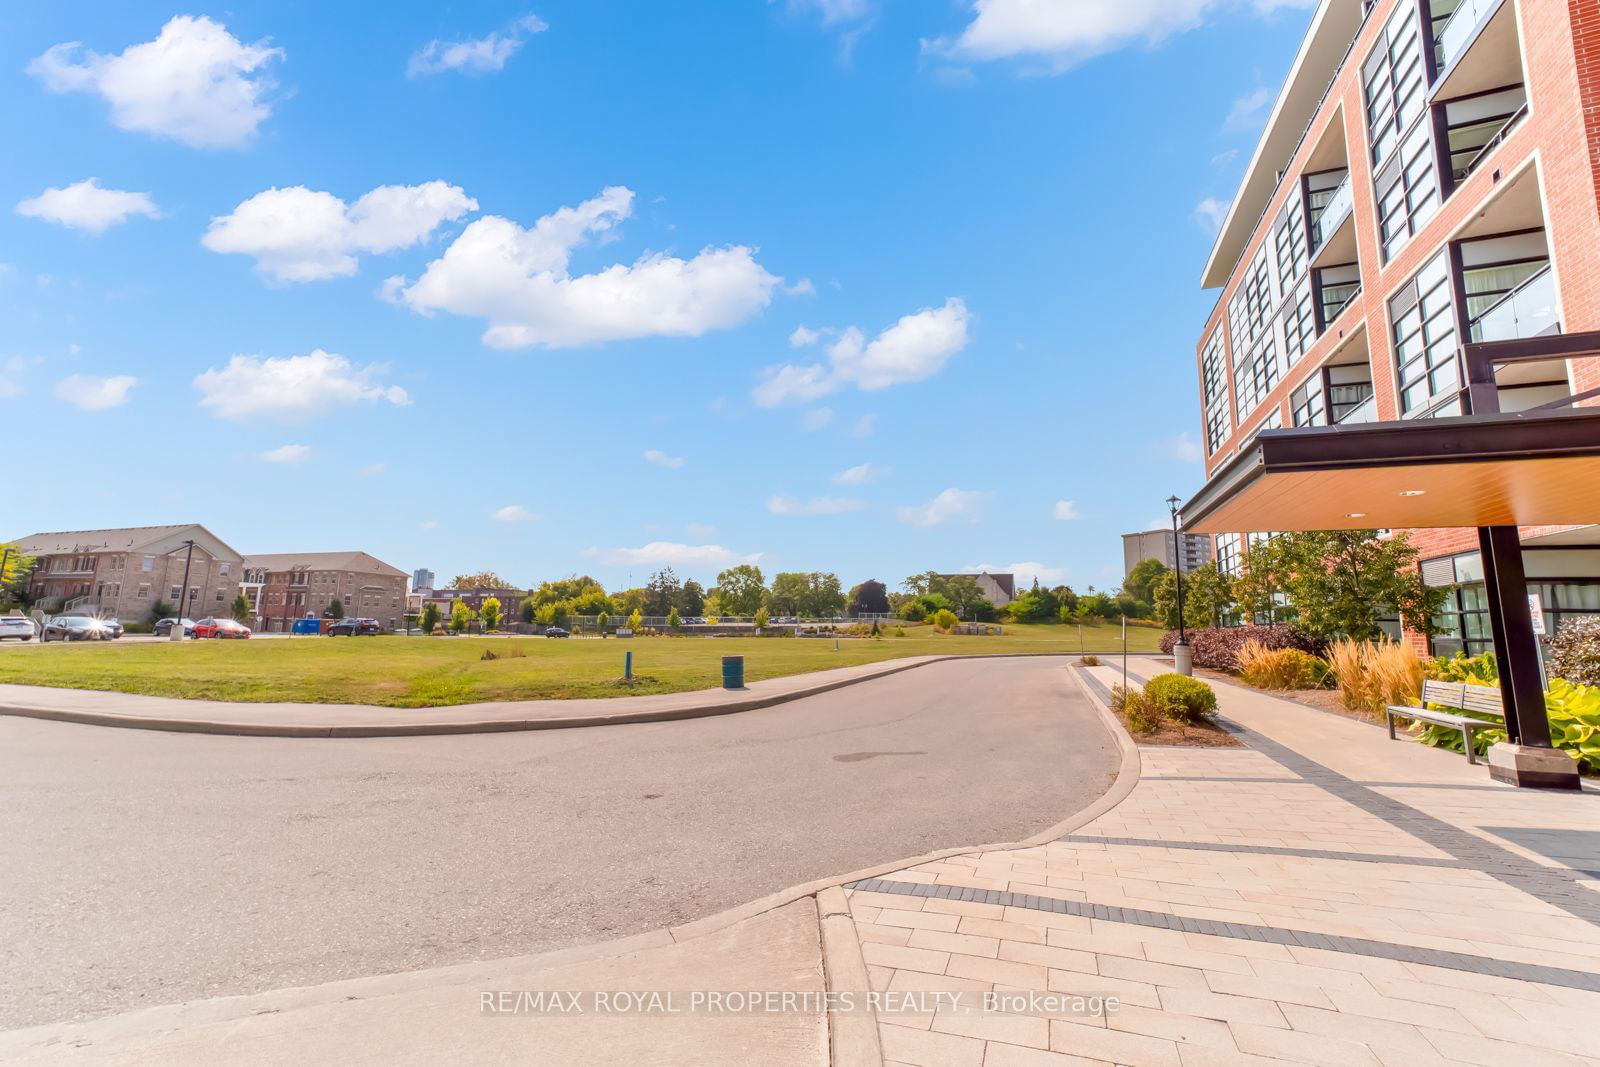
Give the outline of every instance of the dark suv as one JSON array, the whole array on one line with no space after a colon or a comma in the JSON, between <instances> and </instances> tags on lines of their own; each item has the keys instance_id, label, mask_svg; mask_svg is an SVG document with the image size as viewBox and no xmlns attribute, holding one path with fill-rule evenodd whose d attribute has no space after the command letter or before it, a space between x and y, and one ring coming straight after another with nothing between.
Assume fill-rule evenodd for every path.
<instances>
[{"instance_id":1,"label":"dark suv","mask_svg":"<svg viewBox=\"0 0 1600 1067\"><path fill-rule=\"evenodd\" d=\"M381 633L381 627L377 620L368 618L345 618L330 625L326 632L327 636L375 636Z\"/></svg>"}]
</instances>

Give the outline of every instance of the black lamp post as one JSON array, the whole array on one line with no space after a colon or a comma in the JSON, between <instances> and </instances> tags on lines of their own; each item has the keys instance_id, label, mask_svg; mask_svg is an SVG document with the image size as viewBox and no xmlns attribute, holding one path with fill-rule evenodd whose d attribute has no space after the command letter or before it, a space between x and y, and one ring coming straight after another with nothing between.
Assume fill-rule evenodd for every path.
<instances>
[{"instance_id":1,"label":"black lamp post","mask_svg":"<svg viewBox=\"0 0 1600 1067\"><path fill-rule=\"evenodd\" d=\"M1178 522L1178 507L1181 502L1177 496L1167 498L1173 526L1174 569L1175 573L1179 638L1174 648L1174 668L1176 673L1183 675L1192 675L1192 658L1187 641L1184 614L1183 557Z\"/></svg>"},{"instance_id":2,"label":"black lamp post","mask_svg":"<svg viewBox=\"0 0 1600 1067\"><path fill-rule=\"evenodd\" d=\"M184 628L183 619L187 613L186 606L190 600L189 586L190 568L195 541L190 539L186 541L187 547L184 576L177 605L177 612L178 618L175 624L175 629L182 634Z\"/></svg>"}]
</instances>

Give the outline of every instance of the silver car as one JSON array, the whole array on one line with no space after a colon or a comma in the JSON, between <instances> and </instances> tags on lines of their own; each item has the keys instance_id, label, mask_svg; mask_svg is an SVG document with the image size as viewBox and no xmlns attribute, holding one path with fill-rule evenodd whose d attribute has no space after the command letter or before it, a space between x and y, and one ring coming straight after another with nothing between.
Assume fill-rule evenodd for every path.
<instances>
[{"instance_id":1,"label":"silver car","mask_svg":"<svg viewBox=\"0 0 1600 1067\"><path fill-rule=\"evenodd\" d=\"M0 619L0 640L11 638L17 638L23 641L30 641L37 635L37 629L32 619L21 615L2 615Z\"/></svg>"}]
</instances>

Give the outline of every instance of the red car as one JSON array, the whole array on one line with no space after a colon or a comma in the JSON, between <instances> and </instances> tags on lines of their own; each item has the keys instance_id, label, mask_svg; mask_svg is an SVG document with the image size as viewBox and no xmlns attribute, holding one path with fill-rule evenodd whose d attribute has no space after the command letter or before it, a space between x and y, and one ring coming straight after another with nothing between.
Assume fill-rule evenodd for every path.
<instances>
[{"instance_id":1,"label":"red car","mask_svg":"<svg viewBox=\"0 0 1600 1067\"><path fill-rule=\"evenodd\" d=\"M251 629L231 619L218 619L209 617L193 623L193 636L197 639L213 638L220 639L243 639L251 637Z\"/></svg>"}]
</instances>

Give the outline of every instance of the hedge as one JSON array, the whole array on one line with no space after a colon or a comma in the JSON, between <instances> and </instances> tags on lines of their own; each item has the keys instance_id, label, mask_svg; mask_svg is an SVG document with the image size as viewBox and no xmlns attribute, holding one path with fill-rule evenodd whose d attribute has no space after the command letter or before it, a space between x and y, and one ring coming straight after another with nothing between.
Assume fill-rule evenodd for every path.
<instances>
[{"instance_id":1,"label":"hedge","mask_svg":"<svg viewBox=\"0 0 1600 1067\"><path fill-rule=\"evenodd\" d=\"M1187 631L1187 638L1192 651L1194 666L1222 671L1233 672L1240 669L1237 652L1246 641L1257 641L1269 649L1294 649L1318 656L1326 653L1326 641L1291 625L1276 624L1225 628L1192 629ZM1170 655L1178 637L1178 631L1169 629L1163 637L1160 648Z\"/></svg>"}]
</instances>

